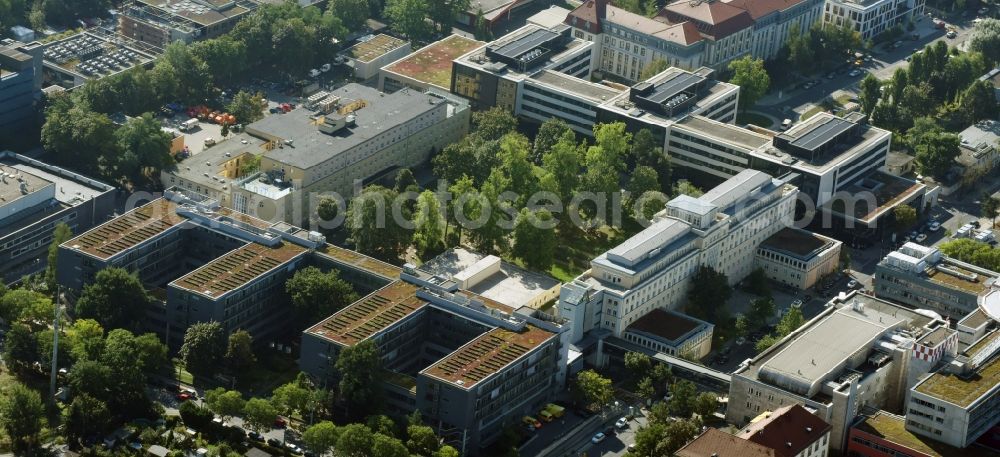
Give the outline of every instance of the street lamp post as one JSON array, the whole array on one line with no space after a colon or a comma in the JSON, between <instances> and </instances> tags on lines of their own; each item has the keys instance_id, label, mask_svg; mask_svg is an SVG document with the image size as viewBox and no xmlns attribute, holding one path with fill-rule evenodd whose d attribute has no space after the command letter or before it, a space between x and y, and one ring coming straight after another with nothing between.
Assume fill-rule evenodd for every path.
<instances>
[{"instance_id":1,"label":"street lamp post","mask_svg":"<svg viewBox=\"0 0 1000 457\"><path fill-rule=\"evenodd\" d=\"M58 366L58 358L59 328L60 320L63 304L63 296L59 291L59 287L57 284L56 302L54 307L53 342L53 347L50 374L50 389L49 402L54 403L56 392L56 381Z\"/></svg>"}]
</instances>

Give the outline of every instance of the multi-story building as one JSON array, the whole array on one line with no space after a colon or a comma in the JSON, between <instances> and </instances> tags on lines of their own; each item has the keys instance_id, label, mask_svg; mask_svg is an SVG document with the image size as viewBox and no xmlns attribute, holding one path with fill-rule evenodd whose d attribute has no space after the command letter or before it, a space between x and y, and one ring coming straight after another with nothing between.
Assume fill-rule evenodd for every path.
<instances>
[{"instance_id":1,"label":"multi-story building","mask_svg":"<svg viewBox=\"0 0 1000 457\"><path fill-rule=\"evenodd\" d=\"M724 69L729 62L746 54L765 59L774 57L786 41L795 24L804 30L820 19L822 0L803 0L779 2L760 0L737 0L679 1L666 5L655 18L649 18L615 7L607 0L588 0L567 16L566 23L574 28L574 36L596 43L598 55L596 66L602 73L631 81L638 81L643 70L652 60L662 60L673 66L691 69L706 66L718 70Z\"/></svg>"},{"instance_id":2,"label":"multi-story building","mask_svg":"<svg viewBox=\"0 0 1000 457\"><path fill-rule=\"evenodd\" d=\"M595 83L588 80L596 69L593 52L596 43L570 36L570 27L560 24L551 29L529 24L487 45L477 48L454 60L451 92L471 99L473 107L478 109L500 106L531 122L540 123L554 117L564 120L577 133L592 135L594 123L623 121L633 130L647 127L659 139L666 138L665 130L675 121L684 116L698 114L724 122L734 122L739 92L738 86L716 81L712 69L700 68L694 71L671 68L631 87L613 83Z\"/></svg>"},{"instance_id":3,"label":"multi-story building","mask_svg":"<svg viewBox=\"0 0 1000 457\"><path fill-rule=\"evenodd\" d=\"M452 78L452 61L472 50L481 47L484 43L458 34L454 34L428 45L404 57L381 68L379 72L378 89L388 92L394 92L405 87L415 90L424 91L433 87L443 91L450 91Z\"/></svg>"},{"instance_id":4,"label":"multi-story building","mask_svg":"<svg viewBox=\"0 0 1000 457\"><path fill-rule=\"evenodd\" d=\"M679 313L656 308L651 311L628 326L621 336L623 340L673 356L700 359L710 353L714 328L713 324Z\"/></svg>"},{"instance_id":5,"label":"multi-story building","mask_svg":"<svg viewBox=\"0 0 1000 457\"><path fill-rule=\"evenodd\" d=\"M856 415L865 407L899 412L904 408L908 390L925 374L932 370L943 357L957 354L958 335L944 321L892 303L857 293L835 298L821 313L768 349L742 363L732 374L726 420L736 424L744 424L763 412L794 404L803 406L831 425L830 447L839 451L844 449L849 429Z\"/></svg>"},{"instance_id":6,"label":"multi-story building","mask_svg":"<svg viewBox=\"0 0 1000 457\"><path fill-rule=\"evenodd\" d=\"M875 295L881 298L906 304L917 308L928 309L957 321L977 309L980 298L990 291L1000 274L945 256L935 247L926 247L908 241L898 250L890 253L878 263L873 279Z\"/></svg>"},{"instance_id":7,"label":"multi-story building","mask_svg":"<svg viewBox=\"0 0 1000 457\"><path fill-rule=\"evenodd\" d=\"M679 457L776 457L774 450L712 427L706 429L703 433L677 451L675 455Z\"/></svg>"},{"instance_id":8,"label":"multi-story building","mask_svg":"<svg viewBox=\"0 0 1000 457\"><path fill-rule=\"evenodd\" d=\"M461 288L462 279L436 275L408 265L398 280L374 292L303 332L300 368L322 382L333 382L338 377L333 366L341 350L367 340L377 343L383 363L386 400L392 410L404 414L418 409L426 422L436 428L439 435L466 455L478 455L479 449L498 439L506 428L520 424L523 416L533 414L565 386L569 342L565 321L545 314L528 306L512 307ZM480 275L480 269L473 268L470 274Z\"/></svg>"},{"instance_id":9,"label":"multi-story building","mask_svg":"<svg viewBox=\"0 0 1000 457\"><path fill-rule=\"evenodd\" d=\"M219 206L218 201L194 193L173 188L162 196L59 245L57 279L74 296L103 269L110 267L122 268L135 274L159 301L148 313L147 330L158 332L170 346L179 346L187 327L198 322L219 321L228 332L244 328L252 333L256 342L263 344L287 332L290 313L283 282L296 270L310 264L341 271L341 276L361 290L373 290L399 277L400 269L362 255L327 245L321 235L282 222L271 223Z\"/></svg>"},{"instance_id":10,"label":"multi-story building","mask_svg":"<svg viewBox=\"0 0 1000 457\"><path fill-rule=\"evenodd\" d=\"M787 225L793 215L797 189L762 172L746 170L698 198L682 195L670 201L658 220L636 235L592 260L590 270L562 287L558 305L559 315L570 320L575 342L583 337L584 333L596 328L605 329L619 337L635 322L656 308L672 310L684 302L691 277L704 265L726 275L733 284L743 279L754 268L754 254L760 243Z\"/></svg>"},{"instance_id":11,"label":"multi-story building","mask_svg":"<svg viewBox=\"0 0 1000 457\"><path fill-rule=\"evenodd\" d=\"M906 418L883 411L859 416L851 429L847 450L848 455L859 457L891 457L900 456L925 457L995 457L996 452L977 446L971 446L963 449L954 447L911 432L906 427Z\"/></svg>"},{"instance_id":12,"label":"multi-story building","mask_svg":"<svg viewBox=\"0 0 1000 457\"><path fill-rule=\"evenodd\" d=\"M86 31L54 41L43 44L44 83L47 86L55 85L67 89L72 89L82 85L87 81L115 75L138 66L151 66L155 60L154 56L139 49L136 44L126 39Z\"/></svg>"},{"instance_id":13,"label":"multi-story building","mask_svg":"<svg viewBox=\"0 0 1000 457\"><path fill-rule=\"evenodd\" d=\"M386 34L378 34L359 38L359 42L345 51L347 58L347 65L353 67L354 76L362 81L377 76L379 71L382 67L407 55L411 52L411 46L409 42Z\"/></svg>"},{"instance_id":14,"label":"multi-story building","mask_svg":"<svg viewBox=\"0 0 1000 457\"><path fill-rule=\"evenodd\" d=\"M427 160L432 153L459 139L468 132L470 113L467 102L451 95L432 90L424 93L407 89L386 95L373 88L352 83L330 92L321 92L289 113L268 116L247 126L245 135L228 140L206 151L208 156L190 159L160 173L164 187L177 186L208 195L224 206L270 221L284 221L298 224L313 220L314 208L321 193L337 193L346 201L360 184L367 183L400 169L415 166ZM260 157L259 171L244 175L242 165L251 155Z\"/></svg>"},{"instance_id":15,"label":"multi-story building","mask_svg":"<svg viewBox=\"0 0 1000 457\"><path fill-rule=\"evenodd\" d=\"M0 106L4 107L0 112L0 134L8 134L33 123L36 118L36 99L41 95L41 56L35 50L41 46L36 42L26 44L10 40L3 40L0 44Z\"/></svg>"},{"instance_id":16,"label":"multi-story building","mask_svg":"<svg viewBox=\"0 0 1000 457\"><path fill-rule=\"evenodd\" d=\"M798 404L791 404L762 414L735 435L739 437L774 450L776 457L827 457L829 449L829 442L831 426L822 419Z\"/></svg>"},{"instance_id":17,"label":"multi-story building","mask_svg":"<svg viewBox=\"0 0 1000 457\"><path fill-rule=\"evenodd\" d=\"M764 271L767 277L779 283L803 290L810 288L820 279L838 270L842 243L834 239L800 229L788 227L781 230L762 242L756 253L756 265Z\"/></svg>"},{"instance_id":18,"label":"multi-story building","mask_svg":"<svg viewBox=\"0 0 1000 457\"><path fill-rule=\"evenodd\" d=\"M118 33L147 47L153 52L161 52L169 44L176 41L190 42L216 37L231 30L240 20L248 15L259 6L257 2L250 0L168 0L164 1L144 0L128 0L122 6L118 15Z\"/></svg>"},{"instance_id":19,"label":"multi-story building","mask_svg":"<svg viewBox=\"0 0 1000 457\"><path fill-rule=\"evenodd\" d=\"M47 257L45 253L51 243L54 229L57 223L64 223L76 234L104 221L114 210L115 193L113 187L67 170L4 150L0 155L0 241L0 258L4 259L0 273L3 282L9 284L19 281L24 276L42 271L46 268Z\"/></svg>"},{"instance_id":20,"label":"multi-story building","mask_svg":"<svg viewBox=\"0 0 1000 457\"><path fill-rule=\"evenodd\" d=\"M725 179L748 168L764 171L775 176L789 175L803 194L802 204L808 217L821 211L823 227L849 231L856 237L868 236L887 224L878 224L899 205L908 204L920 211L930 203L925 184L881 172L890 146L891 133L868 124L863 115L855 113L842 117L820 113L781 133L763 129L750 130L698 116L685 117L669 129L666 150L674 165L706 176Z\"/></svg>"},{"instance_id":21,"label":"multi-story building","mask_svg":"<svg viewBox=\"0 0 1000 457\"><path fill-rule=\"evenodd\" d=\"M824 26L848 27L860 33L863 40L869 40L895 26L905 27L907 23L914 22L924 13L925 0L827 0L824 6L822 19Z\"/></svg>"}]
</instances>

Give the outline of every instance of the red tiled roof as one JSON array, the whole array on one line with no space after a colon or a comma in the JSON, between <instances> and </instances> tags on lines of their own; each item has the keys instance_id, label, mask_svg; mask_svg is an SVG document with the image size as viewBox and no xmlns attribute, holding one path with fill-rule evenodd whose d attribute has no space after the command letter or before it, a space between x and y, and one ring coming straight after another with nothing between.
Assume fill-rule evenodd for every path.
<instances>
[{"instance_id":1,"label":"red tiled roof","mask_svg":"<svg viewBox=\"0 0 1000 457\"><path fill-rule=\"evenodd\" d=\"M733 5L719 1L696 1L682 0L666 6L659 14L672 23L680 23L690 20L704 25L698 29L703 33L716 39L720 39L752 26L754 20L747 11Z\"/></svg>"},{"instance_id":2,"label":"red tiled roof","mask_svg":"<svg viewBox=\"0 0 1000 457\"><path fill-rule=\"evenodd\" d=\"M775 410L766 418L750 424L739 432L736 436L769 448L774 450L776 457L794 457L820 439L831 429L830 425L798 404L794 404Z\"/></svg>"},{"instance_id":3,"label":"red tiled roof","mask_svg":"<svg viewBox=\"0 0 1000 457\"><path fill-rule=\"evenodd\" d=\"M582 4L567 15L565 23L568 25L585 30L591 33L598 34L602 32L601 25L601 21L606 15L606 10L609 0L587 0Z\"/></svg>"},{"instance_id":4,"label":"red tiled roof","mask_svg":"<svg viewBox=\"0 0 1000 457\"><path fill-rule=\"evenodd\" d=\"M804 0L726 0L726 3L735 6L748 12L753 19L757 20L773 12L785 10L802 2Z\"/></svg>"},{"instance_id":5,"label":"red tiled roof","mask_svg":"<svg viewBox=\"0 0 1000 457\"><path fill-rule=\"evenodd\" d=\"M714 428L710 428L675 453L676 457L776 457L775 452L771 449L719 430Z\"/></svg>"},{"instance_id":6,"label":"red tiled roof","mask_svg":"<svg viewBox=\"0 0 1000 457\"><path fill-rule=\"evenodd\" d=\"M691 45L703 39L694 23L689 21L684 22L672 26L666 30L654 35L660 38L669 41L684 45Z\"/></svg>"}]
</instances>

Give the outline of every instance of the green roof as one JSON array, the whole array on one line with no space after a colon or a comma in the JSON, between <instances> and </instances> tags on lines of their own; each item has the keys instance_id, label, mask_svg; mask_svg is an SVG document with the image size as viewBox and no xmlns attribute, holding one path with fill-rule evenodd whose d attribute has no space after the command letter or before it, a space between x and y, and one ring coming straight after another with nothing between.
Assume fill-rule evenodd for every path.
<instances>
[{"instance_id":1,"label":"green roof","mask_svg":"<svg viewBox=\"0 0 1000 457\"><path fill-rule=\"evenodd\" d=\"M963 378L956 375L939 372L935 373L916 386L915 391L955 404L962 407L966 407L992 389L996 388L1000 382L1000 358L995 357L977 370L971 376Z\"/></svg>"}]
</instances>

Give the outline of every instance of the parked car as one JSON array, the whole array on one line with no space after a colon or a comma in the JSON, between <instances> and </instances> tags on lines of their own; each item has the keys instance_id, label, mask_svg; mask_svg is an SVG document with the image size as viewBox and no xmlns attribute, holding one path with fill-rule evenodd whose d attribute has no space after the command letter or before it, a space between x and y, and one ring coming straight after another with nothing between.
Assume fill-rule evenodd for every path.
<instances>
[{"instance_id":1,"label":"parked car","mask_svg":"<svg viewBox=\"0 0 1000 457\"><path fill-rule=\"evenodd\" d=\"M940 225L941 224L936 221L929 223L928 229L929 231L934 232L938 231L940 229Z\"/></svg>"},{"instance_id":2,"label":"parked car","mask_svg":"<svg viewBox=\"0 0 1000 457\"><path fill-rule=\"evenodd\" d=\"M923 242L927 239L927 235L922 233L920 233L915 239L916 242L921 243Z\"/></svg>"},{"instance_id":3,"label":"parked car","mask_svg":"<svg viewBox=\"0 0 1000 457\"><path fill-rule=\"evenodd\" d=\"M275 419L274 423L274 427L279 428L283 428L287 426L287 424L286 420L280 417L279 417Z\"/></svg>"},{"instance_id":4,"label":"parked car","mask_svg":"<svg viewBox=\"0 0 1000 457\"><path fill-rule=\"evenodd\" d=\"M606 435L602 432L598 432L598 433L594 435L591 439L591 440L593 444L597 444L605 440L606 439Z\"/></svg>"},{"instance_id":5,"label":"parked car","mask_svg":"<svg viewBox=\"0 0 1000 457\"><path fill-rule=\"evenodd\" d=\"M249 438L255 441L263 441L263 435L255 431L249 431L247 434L248 438Z\"/></svg>"},{"instance_id":6,"label":"parked car","mask_svg":"<svg viewBox=\"0 0 1000 457\"><path fill-rule=\"evenodd\" d=\"M178 394L177 393L176 398L177 400L183 402L183 401L187 401L191 399L191 395L186 392L182 392Z\"/></svg>"},{"instance_id":7,"label":"parked car","mask_svg":"<svg viewBox=\"0 0 1000 457\"><path fill-rule=\"evenodd\" d=\"M331 65L328 63L324 64L318 69L323 73L325 73L327 72L331 69Z\"/></svg>"},{"instance_id":8,"label":"parked car","mask_svg":"<svg viewBox=\"0 0 1000 457\"><path fill-rule=\"evenodd\" d=\"M854 289L858 287L858 282L855 280L851 280L847 283L847 287L851 289Z\"/></svg>"},{"instance_id":9,"label":"parked car","mask_svg":"<svg viewBox=\"0 0 1000 457\"><path fill-rule=\"evenodd\" d=\"M799 309L802 307L803 303L804 302L800 299L796 299L791 303L791 307L795 309Z\"/></svg>"},{"instance_id":10,"label":"parked car","mask_svg":"<svg viewBox=\"0 0 1000 457\"><path fill-rule=\"evenodd\" d=\"M741 336L736 339L735 342L736 345L741 346L746 343L746 338Z\"/></svg>"},{"instance_id":11,"label":"parked car","mask_svg":"<svg viewBox=\"0 0 1000 457\"><path fill-rule=\"evenodd\" d=\"M311 69L308 74L309 74L309 77L314 78L318 77L321 73L318 69Z\"/></svg>"},{"instance_id":12,"label":"parked car","mask_svg":"<svg viewBox=\"0 0 1000 457\"><path fill-rule=\"evenodd\" d=\"M783 130L787 130L792 124L792 120L790 119L784 119L781 125L781 129Z\"/></svg>"},{"instance_id":13,"label":"parked car","mask_svg":"<svg viewBox=\"0 0 1000 457\"><path fill-rule=\"evenodd\" d=\"M537 429L542 427L542 423L533 417L529 416L525 416L521 419L523 424L532 426Z\"/></svg>"},{"instance_id":14,"label":"parked car","mask_svg":"<svg viewBox=\"0 0 1000 457\"><path fill-rule=\"evenodd\" d=\"M277 439L273 438L271 438L267 440L267 444L273 447L280 447L281 445L281 441Z\"/></svg>"},{"instance_id":15,"label":"parked car","mask_svg":"<svg viewBox=\"0 0 1000 457\"><path fill-rule=\"evenodd\" d=\"M957 35L956 31L952 30L947 32L946 37L950 39L953 39L957 37Z\"/></svg>"},{"instance_id":16,"label":"parked car","mask_svg":"<svg viewBox=\"0 0 1000 457\"><path fill-rule=\"evenodd\" d=\"M615 423L615 427L619 429L623 429L628 427L628 422L626 418L624 417L620 417Z\"/></svg>"},{"instance_id":17,"label":"parked car","mask_svg":"<svg viewBox=\"0 0 1000 457\"><path fill-rule=\"evenodd\" d=\"M855 69L853 70L852 70L847 74L851 77L856 77L862 74L863 73L861 70Z\"/></svg>"}]
</instances>

